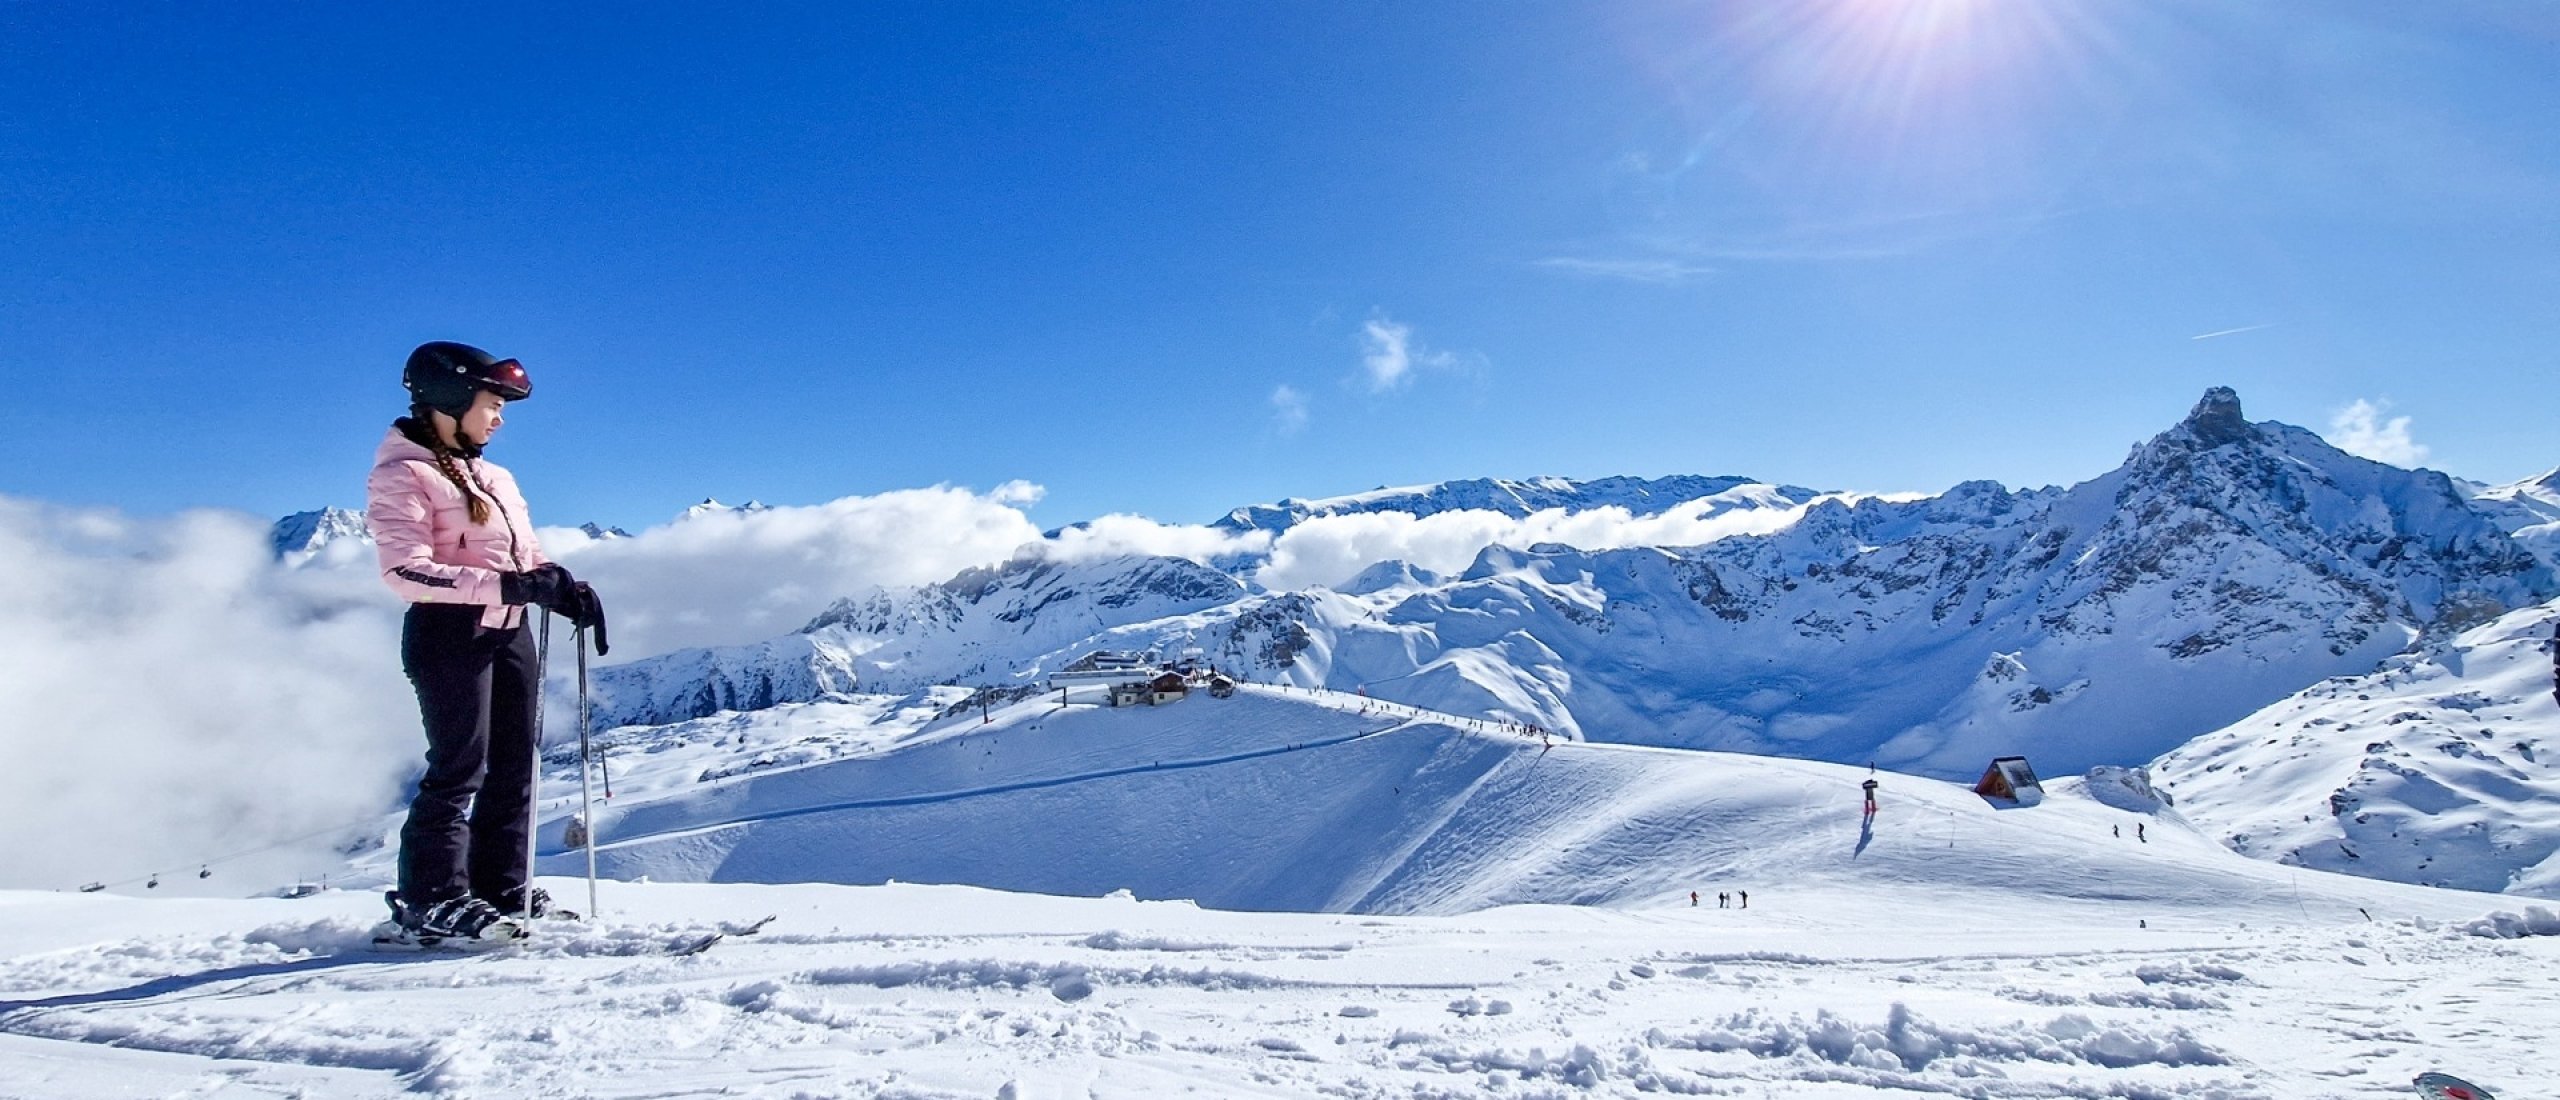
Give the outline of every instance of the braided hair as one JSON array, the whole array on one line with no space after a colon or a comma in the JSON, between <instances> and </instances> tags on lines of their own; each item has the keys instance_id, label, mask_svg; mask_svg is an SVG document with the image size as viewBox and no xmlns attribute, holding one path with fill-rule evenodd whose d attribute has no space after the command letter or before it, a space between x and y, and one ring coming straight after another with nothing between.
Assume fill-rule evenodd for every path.
<instances>
[{"instance_id":1,"label":"braided hair","mask_svg":"<svg viewBox=\"0 0 2560 1100\"><path fill-rule=\"evenodd\" d=\"M490 505L474 488L457 463L454 450L443 442L442 435L436 431L430 408L420 403L411 407L412 418L422 430L414 435L433 455L439 469L463 495L471 522L476 525L486 524L490 518Z\"/></svg>"}]
</instances>

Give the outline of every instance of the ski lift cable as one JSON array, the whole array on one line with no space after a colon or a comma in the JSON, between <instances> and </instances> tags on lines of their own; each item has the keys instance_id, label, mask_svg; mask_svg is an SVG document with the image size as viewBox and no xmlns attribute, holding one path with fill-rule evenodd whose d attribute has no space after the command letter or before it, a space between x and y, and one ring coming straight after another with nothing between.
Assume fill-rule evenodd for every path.
<instances>
[{"instance_id":1,"label":"ski lift cable","mask_svg":"<svg viewBox=\"0 0 2560 1100\"><path fill-rule=\"evenodd\" d=\"M197 862L200 868L199 879L209 878L213 867L324 836L353 831L379 821L385 815L375 814L362 819L312 831L251 848L239 850L212 858L182 859L167 861L162 866L182 866L186 862ZM78 888L82 893L143 883L153 887L162 872L156 870L116 880L90 880Z\"/></svg>"},{"instance_id":2,"label":"ski lift cable","mask_svg":"<svg viewBox=\"0 0 2560 1100\"><path fill-rule=\"evenodd\" d=\"M355 831L378 822L386 815L378 813L362 818L296 835L251 848L243 849L210 858L179 859L166 862L163 866L182 866L186 862L197 862L200 868L199 879L210 878L210 868L328 835ZM74 888L81 892L91 892L153 882L161 872L155 870L114 880L91 879Z\"/></svg>"}]
</instances>

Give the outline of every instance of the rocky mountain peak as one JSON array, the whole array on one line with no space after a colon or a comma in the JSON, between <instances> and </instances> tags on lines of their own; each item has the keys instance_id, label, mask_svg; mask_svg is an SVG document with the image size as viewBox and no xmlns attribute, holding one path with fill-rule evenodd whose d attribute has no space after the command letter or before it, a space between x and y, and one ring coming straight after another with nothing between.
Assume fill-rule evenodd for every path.
<instances>
[{"instance_id":1,"label":"rocky mountain peak","mask_svg":"<svg viewBox=\"0 0 2560 1100\"><path fill-rule=\"evenodd\" d=\"M2208 389L2181 425L2207 449L2251 438L2253 431L2243 415L2241 403L2235 390L2228 387L2214 387Z\"/></svg>"},{"instance_id":2,"label":"rocky mountain peak","mask_svg":"<svg viewBox=\"0 0 2560 1100\"><path fill-rule=\"evenodd\" d=\"M270 544L275 555L281 560L300 560L317 553L329 544L340 540L371 541L370 530L363 513L336 507L325 507L318 510L297 513L275 521L270 528Z\"/></svg>"}]
</instances>

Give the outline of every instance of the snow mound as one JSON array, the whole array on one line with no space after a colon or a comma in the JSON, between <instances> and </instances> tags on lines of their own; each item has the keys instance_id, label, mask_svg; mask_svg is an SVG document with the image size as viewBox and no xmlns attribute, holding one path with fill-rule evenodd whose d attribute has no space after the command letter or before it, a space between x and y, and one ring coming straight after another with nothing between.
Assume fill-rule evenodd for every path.
<instances>
[{"instance_id":1,"label":"snow mound","mask_svg":"<svg viewBox=\"0 0 2560 1100\"><path fill-rule=\"evenodd\" d=\"M2560 913L2542 906L2527 906L2521 914L2507 911L2498 911L2459 926L2457 930L2464 934L2486 938L2509 939L2543 936L2560 936Z\"/></svg>"},{"instance_id":2,"label":"snow mound","mask_svg":"<svg viewBox=\"0 0 2560 1100\"><path fill-rule=\"evenodd\" d=\"M2085 788L2090 797L2106 805L2129 812L2150 813L2164 808L2169 804L2153 786L2147 769L2103 765L2090 769L2084 778Z\"/></svg>"}]
</instances>

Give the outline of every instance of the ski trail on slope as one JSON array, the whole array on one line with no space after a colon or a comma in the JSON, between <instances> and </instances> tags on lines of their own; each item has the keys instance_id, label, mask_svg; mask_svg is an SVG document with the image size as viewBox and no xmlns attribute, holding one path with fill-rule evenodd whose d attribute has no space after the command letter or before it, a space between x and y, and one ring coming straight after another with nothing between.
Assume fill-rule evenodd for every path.
<instances>
[{"instance_id":1,"label":"ski trail on slope","mask_svg":"<svg viewBox=\"0 0 2560 1100\"><path fill-rule=\"evenodd\" d=\"M600 854L647 843L686 839L732 828L820 814L935 804L1079 784L1137 775L1211 768L1299 752L1335 747L1414 728L1410 722L1377 730L1369 730L1325 740L1304 742L1206 758L1136 765L952 791L853 800L761 812L717 822L625 837L595 846ZM567 855L579 850L562 848L541 853L546 856Z\"/></svg>"}]
</instances>

